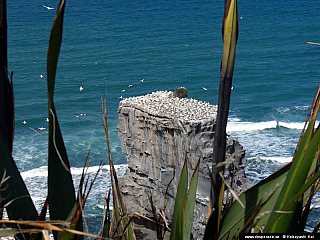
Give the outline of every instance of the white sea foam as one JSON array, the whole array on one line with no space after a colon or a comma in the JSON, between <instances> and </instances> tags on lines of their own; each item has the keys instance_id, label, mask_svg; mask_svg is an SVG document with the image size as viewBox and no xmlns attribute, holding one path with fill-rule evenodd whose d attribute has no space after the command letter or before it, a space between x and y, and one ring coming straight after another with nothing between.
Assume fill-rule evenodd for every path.
<instances>
[{"instance_id":1,"label":"white sea foam","mask_svg":"<svg viewBox=\"0 0 320 240\"><path fill-rule=\"evenodd\" d=\"M300 122L293 122L289 123L285 122L280 122L277 124L281 127L284 127L290 129L297 129L302 130L304 126L304 123Z\"/></svg>"},{"instance_id":2,"label":"white sea foam","mask_svg":"<svg viewBox=\"0 0 320 240\"><path fill-rule=\"evenodd\" d=\"M249 131L257 131L261 130L272 129L281 127L291 129L295 129L302 130L304 126L304 122L288 122L278 121L272 120L274 121L256 122L248 122L232 121L228 122L227 127L227 132Z\"/></svg>"},{"instance_id":3,"label":"white sea foam","mask_svg":"<svg viewBox=\"0 0 320 240\"><path fill-rule=\"evenodd\" d=\"M47 177L47 166L42 166L40 167L26 171L21 173L21 175L24 180L28 178L43 177Z\"/></svg>"},{"instance_id":4,"label":"white sea foam","mask_svg":"<svg viewBox=\"0 0 320 240\"><path fill-rule=\"evenodd\" d=\"M292 157L288 156L289 157L276 156L274 157L261 157L259 158L263 160L267 160L276 161L282 163L287 163L292 161Z\"/></svg>"},{"instance_id":5,"label":"white sea foam","mask_svg":"<svg viewBox=\"0 0 320 240\"><path fill-rule=\"evenodd\" d=\"M47 177L48 171L48 167L46 166L42 166L37 168L26 171L21 173L22 178L25 179L39 177ZM115 165L115 168L119 175L123 176L125 173L127 169L127 164L118 164L120 165ZM71 170L72 175L76 177L77 176L81 175L83 171L83 168L78 168L73 167ZM95 173L98 171L99 167L100 166L91 166L93 167L89 167L87 171L88 174ZM110 171L110 166L108 165L104 165L102 169L102 171Z\"/></svg>"},{"instance_id":6,"label":"white sea foam","mask_svg":"<svg viewBox=\"0 0 320 240\"><path fill-rule=\"evenodd\" d=\"M300 112L302 111L306 111L311 107L307 105L303 106L299 106L289 107L280 107L276 109L277 111L278 112L282 114L286 114L292 112L296 112L296 111Z\"/></svg>"},{"instance_id":7,"label":"white sea foam","mask_svg":"<svg viewBox=\"0 0 320 240\"><path fill-rule=\"evenodd\" d=\"M23 179L35 204L38 211L41 211L44 202L47 195L47 175L48 170L47 166L43 166L27 171L21 173ZM110 176L110 165L105 165L102 169L97 178L89 195L88 200L86 204L86 208L89 209L101 208L101 206L103 210L103 199L111 187ZM71 171L75 188L75 191L77 191L81 176L82 172L82 167L76 168L75 167L70 169ZM115 167L118 177L124 176L127 170L127 164L118 164L120 165L115 165ZM87 178L89 178L89 183L93 178L93 177L98 170L100 166L93 166L88 168L87 174Z\"/></svg>"},{"instance_id":8,"label":"white sea foam","mask_svg":"<svg viewBox=\"0 0 320 240\"><path fill-rule=\"evenodd\" d=\"M277 121L268 121L266 122L229 122L227 125L227 132L247 131L255 131L268 129L272 128L276 128L278 125Z\"/></svg>"}]
</instances>

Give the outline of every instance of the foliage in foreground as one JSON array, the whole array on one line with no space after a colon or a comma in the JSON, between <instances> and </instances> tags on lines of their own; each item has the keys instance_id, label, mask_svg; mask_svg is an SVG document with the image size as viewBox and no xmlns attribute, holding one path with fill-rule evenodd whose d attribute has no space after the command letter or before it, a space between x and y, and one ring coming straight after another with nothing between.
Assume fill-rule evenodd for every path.
<instances>
[{"instance_id":1,"label":"foliage in foreground","mask_svg":"<svg viewBox=\"0 0 320 240\"><path fill-rule=\"evenodd\" d=\"M221 220L221 227L219 230L217 239L226 239L239 236L239 233L244 232L303 232L305 228L311 205L312 198L319 189L320 185L319 181L320 177L319 168L319 157L320 135L319 126L315 129L315 123L320 105L319 100L320 85L319 85L311 110L310 122L306 121L307 129L303 131L295 154L292 161L270 176L257 184L239 196L239 201L235 202ZM207 227L205 239L213 239L210 230L213 228ZM210 217L208 221L208 226L212 225L215 220Z\"/></svg>"},{"instance_id":2,"label":"foliage in foreground","mask_svg":"<svg viewBox=\"0 0 320 240\"><path fill-rule=\"evenodd\" d=\"M89 193L93 185L94 179L89 183L85 173L91 161L87 159L76 197L70 171L70 167L54 104L54 90L58 59L61 46L65 0L61 0L53 25L50 37L47 60L48 105L49 121L48 161L48 196L41 213L38 213L11 155L13 134L5 137L0 130L0 175L2 179L0 183L1 195L1 206L6 208L10 220L1 220L0 223L10 227L0 231L0 237L15 234L18 239L49 239L49 233L53 232L56 239L80 239L84 236L98 238L136 239L133 226L131 221L133 217L128 215L119 186L109 146L106 101L102 101L104 119L112 184L113 210L110 218L110 191L106 201L106 209L100 237L82 231L85 219L82 215L82 211ZM223 192L228 186L223 180L223 166L225 153L219 154L220 158L216 162L217 169L212 177L214 188L212 202L215 210L211 211L205 233L205 239L225 239L238 238L240 232L303 232L310 212L312 198L319 189L320 185L319 160L320 130L315 125L320 106L319 98L320 90L319 86L294 156L293 161L242 194L223 216ZM219 105L225 104L222 111L220 138L225 139L225 113L228 113L232 77L235 58L235 49L238 33L237 0L226 0L223 30L224 48L221 69L220 95ZM171 239L190 239L198 177L199 161L195 170L188 188L188 177L187 162L186 160L180 176L174 211L173 222L171 226ZM7 127L13 126L14 118L10 111L8 118L11 122ZM50 221L45 221L45 216L49 205ZM6 75L5 80L10 93L12 87ZM157 234L158 239L162 239L163 235ZM13 104L13 98L6 99ZM149 219L159 226L159 222ZM320 227L319 221L314 231ZM147 218L134 212L137 216Z\"/></svg>"},{"instance_id":3,"label":"foliage in foreground","mask_svg":"<svg viewBox=\"0 0 320 240\"><path fill-rule=\"evenodd\" d=\"M318 158L320 142L320 131L315 127L315 123L319 109L319 87L314 99L309 116L312 116L306 120L307 130L303 131L292 162L242 194L233 204L227 213L223 215L222 210L227 208L227 204L223 206L223 201L226 183L223 180L225 154L226 128L231 92L232 80L235 58L235 52L238 33L238 23L237 0L227 0L226 2L223 23L223 38L224 44L223 55L221 65L221 71L219 95L219 102L214 147L214 155L212 183L213 187L211 192L210 201L213 211L209 208L210 215L205 232L205 239L221 239L238 238L240 232L262 231L265 232L304 232L312 198L319 188L319 172L318 174L319 162Z\"/></svg>"}]
</instances>

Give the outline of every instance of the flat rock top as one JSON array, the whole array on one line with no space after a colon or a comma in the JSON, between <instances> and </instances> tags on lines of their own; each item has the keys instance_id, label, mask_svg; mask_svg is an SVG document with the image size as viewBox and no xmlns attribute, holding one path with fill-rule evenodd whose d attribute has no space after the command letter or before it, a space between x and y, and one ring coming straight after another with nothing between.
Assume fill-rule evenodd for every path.
<instances>
[{"instance_id":1,"label":"flat rock top","mask_svg":"<svg viewBox=\"0 0 320 240\"><path fill-rule=\"evenodd\" d=\"M216 117L217 106L212 105L207 102L205 102L190 98L179 98L173 96L173 92L169 91L158 91L143 96L133 97L127 98L122 100L119 105L119 108L124 107L130 107L135 108L152 115L162 117L173 119L177 118L178 119L186 121L200 121L204 119L212 119Z\"/></svg>"}]
</instances>

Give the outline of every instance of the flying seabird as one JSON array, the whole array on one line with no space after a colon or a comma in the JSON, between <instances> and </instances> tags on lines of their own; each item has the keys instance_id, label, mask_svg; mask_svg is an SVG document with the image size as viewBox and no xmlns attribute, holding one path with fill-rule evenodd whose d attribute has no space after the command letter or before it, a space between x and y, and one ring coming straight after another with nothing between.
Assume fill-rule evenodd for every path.
<instances>
[{"instance_id":1,"label":"flying seabird","mask_svg":"<svg viewBox=\"0 0 320 240\"><path fill-rule=\"evenodd\" d=\"M41 73L40 76L41 79L44 77Z\"/></svg>"},{"instance_id":2,"label":"flying seabird","mask_svg":"<svg viewBox=\"0 0 320 240\"><path fill-rule=\"evenodd\" d=\"M43 7L47 9L48 10L54 10L55 8L43 5L40 5Z\"/></svg>"},{"instance_id":3,"label":"flying seabird","mask_svg":"<svg viewBox=\"0 0 320 240\"><path fill-rule=\"evenodd\" d=\"M56 8L49 7L44 5L40 5L43 7L47 9L48 10L54 10Z\"/></svg>"},{"instance_id":4,"label":"flying seabird","mask_svg":"<svg viewBox=\"0 0 320 240\"><path fill-rule=\"evenodd\" d=\"M38 127L38 130L42 131L46 129L47 128L42 127Z\"/></svg>"},{"instance_id":5,"label":"flying seabird","mask_svg":"<svg viewBox=\"0 0 320 240\"><path fill-rule=\"evenodd\" d=\"M206 91L207 91L207 88L203 87L201 88Z\"/></svg>"},{"instance_id":6,"label":"flying seabird","mask_svg":"<svg viewBox=\"0 0 320 240\"><path fill-rule=\"evenodd\" d=\"M46 121L47 122L49 122L49 118L47 116Z\"/></svg>"},{"instance_id":7,"label":"flying seabird","mask_svg":"<svg viewBox=\"0 0 320 240\"><path fill-rule=\"evenodd\" d=\"M80 115L75 114L75 117L79 119L81 122L81 120L79 116Z\"/></svg>"},{"instance_id":8,"label":"flying seabird","mask_svg":"<svg viewBox=\"0 0 320 240\"><path fill-rule=\"evenodd\" d=\"M25 125L28 123L24 120L23 123Z\"/></svg>"},{"instance_id":9,"label":"flying seabird","mask_svg":"<svg viewBox=\"0 0 320 240\"><path fill-rule=\"evenodd\" d=\"M139 80L143 83L145 79L144 79Z\"/></svg>"},{"instance_id":10,"label":"flying seabird","mask_svg":"<svg viewBox=\"0 0 320 240\"><path fill-rule=\"evenodd\" d=\"M81 85L79 88L80 92L84 89L83 88Z\"/></svg>"},{"instance_id":11,"label":"flying seabird","mask_svg":"<svg viewBox=\"0 0 320 240\"><path fill-rule=\"evenodd\" d=\"M128 85L129 88L133 86L134 85L129 84L131 85Z\"/></svg>"}]
</instances>

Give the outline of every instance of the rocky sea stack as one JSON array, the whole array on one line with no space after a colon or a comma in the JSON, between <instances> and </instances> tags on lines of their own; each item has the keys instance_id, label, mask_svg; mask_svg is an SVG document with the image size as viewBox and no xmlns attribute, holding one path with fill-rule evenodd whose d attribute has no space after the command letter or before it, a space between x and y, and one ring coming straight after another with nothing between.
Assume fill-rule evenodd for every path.
<instances>
[{"instance_id":1,"label":"rocky sea stack","mask_svg":"<svg viewBox=\"0 0 320 240\"><path fill-rule=\"evenodd\" d=\"M120 102L118 110L119 114L118 131L122 146L122 150L126 154L128 163L128 172L121 180L121 187L127 206L129 214L136 212L152 217L148 196L151 195L156 206L160 211L166 202L165 214L170 225L172 220L174 201L180 174L186 156L189 164L189 180L200 156L201 160L193 227L193 239L202 239L207 218L207 211L210 189L210 181L208 173L208 166L211 170L212 161L213 143L217 106L190 98L183 98L175 97L174 93L169 91L158 91L147 95L124 99ZM246 161L245 152L242 146L231 137L227 137L227 163L225 176L228 182L233 177L233 185L237 193L240 193L248 188L251 183L245 176L244 168ZM141 226L140 232L142 239L153 239L157 234L148 235L151 224L141 219L135 219L136 227Z\"/></svg>"}]
</instances>

